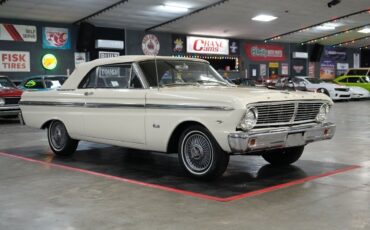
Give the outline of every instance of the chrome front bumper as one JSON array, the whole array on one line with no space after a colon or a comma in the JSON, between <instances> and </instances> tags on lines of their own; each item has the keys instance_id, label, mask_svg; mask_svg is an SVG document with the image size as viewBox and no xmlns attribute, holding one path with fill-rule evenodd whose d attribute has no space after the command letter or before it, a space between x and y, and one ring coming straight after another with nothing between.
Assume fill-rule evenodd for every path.
<instances>
[{"instance_id":1,"label":"chrome front bumper","mask_svg":"<svg viewBox=\"0 0 370 230\"><path fill-rule=\"evenodd\" d=\"M318 124L313 124L299 125L290 127L268 128L257 130L253 130L246 132L230 133L228 137L229 145L232 153L237 153L241 154L251 152L261 151L270 149L283 148L298 146L302 146L315 141L330 139L334 136L335 131L336 127L333 123L326 123Z\"/></svg>"},{"instance_id":2,"label":"chrome front bumper","mask_svg":"<svg viewBox=\"0 0 370 230\"><path fill-rule=\"evenodd\" d=\"M5 106L0 106L0 117L3 116L11 116L18 115L19 111L20 113L20 109L19 105L3 105Z\"/></svg>"}]
</instances>

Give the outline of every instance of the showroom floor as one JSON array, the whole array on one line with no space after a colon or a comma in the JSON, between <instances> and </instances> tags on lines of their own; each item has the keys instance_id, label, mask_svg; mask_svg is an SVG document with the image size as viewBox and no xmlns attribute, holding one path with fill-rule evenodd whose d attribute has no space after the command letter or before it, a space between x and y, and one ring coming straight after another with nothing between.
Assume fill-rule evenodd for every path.
<instances>
[{"instance_id":1,"label":"showroom floor","mask_svg":"<svg viewBox=\"0 0 370 230\"><path fill-rule=\"evenodd\" d=\"M271 180L251 179L255 174L261 174L261 169L268 167L258 156L233 157L224 178L234 177L233 183L221 183L222 179L206 185L180 177L175 155L165 156L154 153L147 153L88 143L82 143L75 157L68 159L58 159L49 151L45 132L18 125L17 122L0 120L0 229L64 229L231 229L344 229L370 229L370 101L336 103L330 118L337 124L337 133L333 140L308 145L302 158L293 168L301 175L289 174L290 182L283 176L275 176L275 184L270 184ZM232 200L207 199L207 195L214 197L234 195L238 191L248 192L252 185L257 186L260 192ZM194 193L179 192L162 187L175 186L184 190L199 189ZM279 186L279 177L284 182L286 186ZM193 195L205 192L205 197ZM122 150L124 157L116 157ZM138 158L134 153L143 154Z\"/></svg>"}]
</instances>

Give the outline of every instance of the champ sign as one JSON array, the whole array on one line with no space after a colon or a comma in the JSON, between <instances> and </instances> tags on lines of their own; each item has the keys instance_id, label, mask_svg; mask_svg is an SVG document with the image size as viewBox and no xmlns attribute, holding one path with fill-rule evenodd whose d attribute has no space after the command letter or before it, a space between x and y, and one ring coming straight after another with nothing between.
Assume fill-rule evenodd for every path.
<instances>
[{"instance_id":1,"label":"champ sign","mask_svg":"<svg viewBox=\"0 0 370 230\"><path fill-rule=\"evenodd\" d=\"M0 72L30 72L30 54L29 52L15 51L0 51Z\"/></svg>"},{"instance_id":2,"label":"champ sign","mask_svg":"<svg viewBox=\"0 0 370 230\"><path fill-rule=\"evenodd\" d=\"M189 53L208 54L229 55L229 40L227 39L221 39L211 38L199 37L187 36L187 52Z\"/></svg>"}]
</instances>

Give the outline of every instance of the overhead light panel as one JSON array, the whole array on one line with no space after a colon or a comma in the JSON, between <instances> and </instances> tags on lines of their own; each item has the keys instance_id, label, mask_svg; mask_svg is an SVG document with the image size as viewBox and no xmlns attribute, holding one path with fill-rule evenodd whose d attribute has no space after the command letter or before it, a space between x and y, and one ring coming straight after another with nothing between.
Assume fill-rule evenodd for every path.
<instances>
[{"instance_id":1,"label":"overhead light panel","mask_svg":"<svg viewBox=\"0 0 370 230\"><path fill-rule=\"evenodd\" d=\"M370 28L366 28L362 29L357 32L362 33L368 34L369 32L370 34Z\"/></svg>"},{"instance_id":2,"label":"overhead light panel","mask_svg":"<svg viewBox=\"0 0 370 230\"><path fill-rule=\"evenodd\" d=\"M262 14L258 15L253 18L252 19L252 20L257 21L265 22L269 22L277 19L277 17L271 15L267 15Z\"/></svg>"},{"instance_id":3,"label":"overhead light panel","mask_svg":"<svg viewBox=\"0 0 370 230\"><path fill-rule=\"evenodd\" d=\"M163 3L165 4L161 5L161 9L168 12L177 13L184 13L189 11L189 8L185 6L174 3Z\"/></svg>"}]
</instances>

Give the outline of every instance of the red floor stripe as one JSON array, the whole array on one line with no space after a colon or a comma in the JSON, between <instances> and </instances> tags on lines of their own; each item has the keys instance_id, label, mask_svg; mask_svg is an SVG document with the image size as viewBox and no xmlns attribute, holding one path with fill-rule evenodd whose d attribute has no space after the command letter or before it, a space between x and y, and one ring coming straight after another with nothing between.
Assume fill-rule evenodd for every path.
<instances>
[{"instance_id":1,"label":"red floor stripe","mask_svg":"<svg viewBox=\"0 0 370 230\"><path fill-rule=\"evenodd\" d=\"M53 163L49 163L42 161L16 155L4 153L0 152L0 156L18 159L26 161L31 162L62 169L88 174L105 178L143 186L181 194L201 198L216 201L223 202L227 202L249 197L260 195L269 192L292 186L300 184L316 179L324 177L330 176L362 167L357 165L353 165L348 167L332 171L322 174L308 177L277 185L262 189L242 194L224 198L212 196L207 195L169 187L165 186L148 183L139 181L111 175L105 174L83 169L62 165Z\"/></svg>"}]
</instances>

